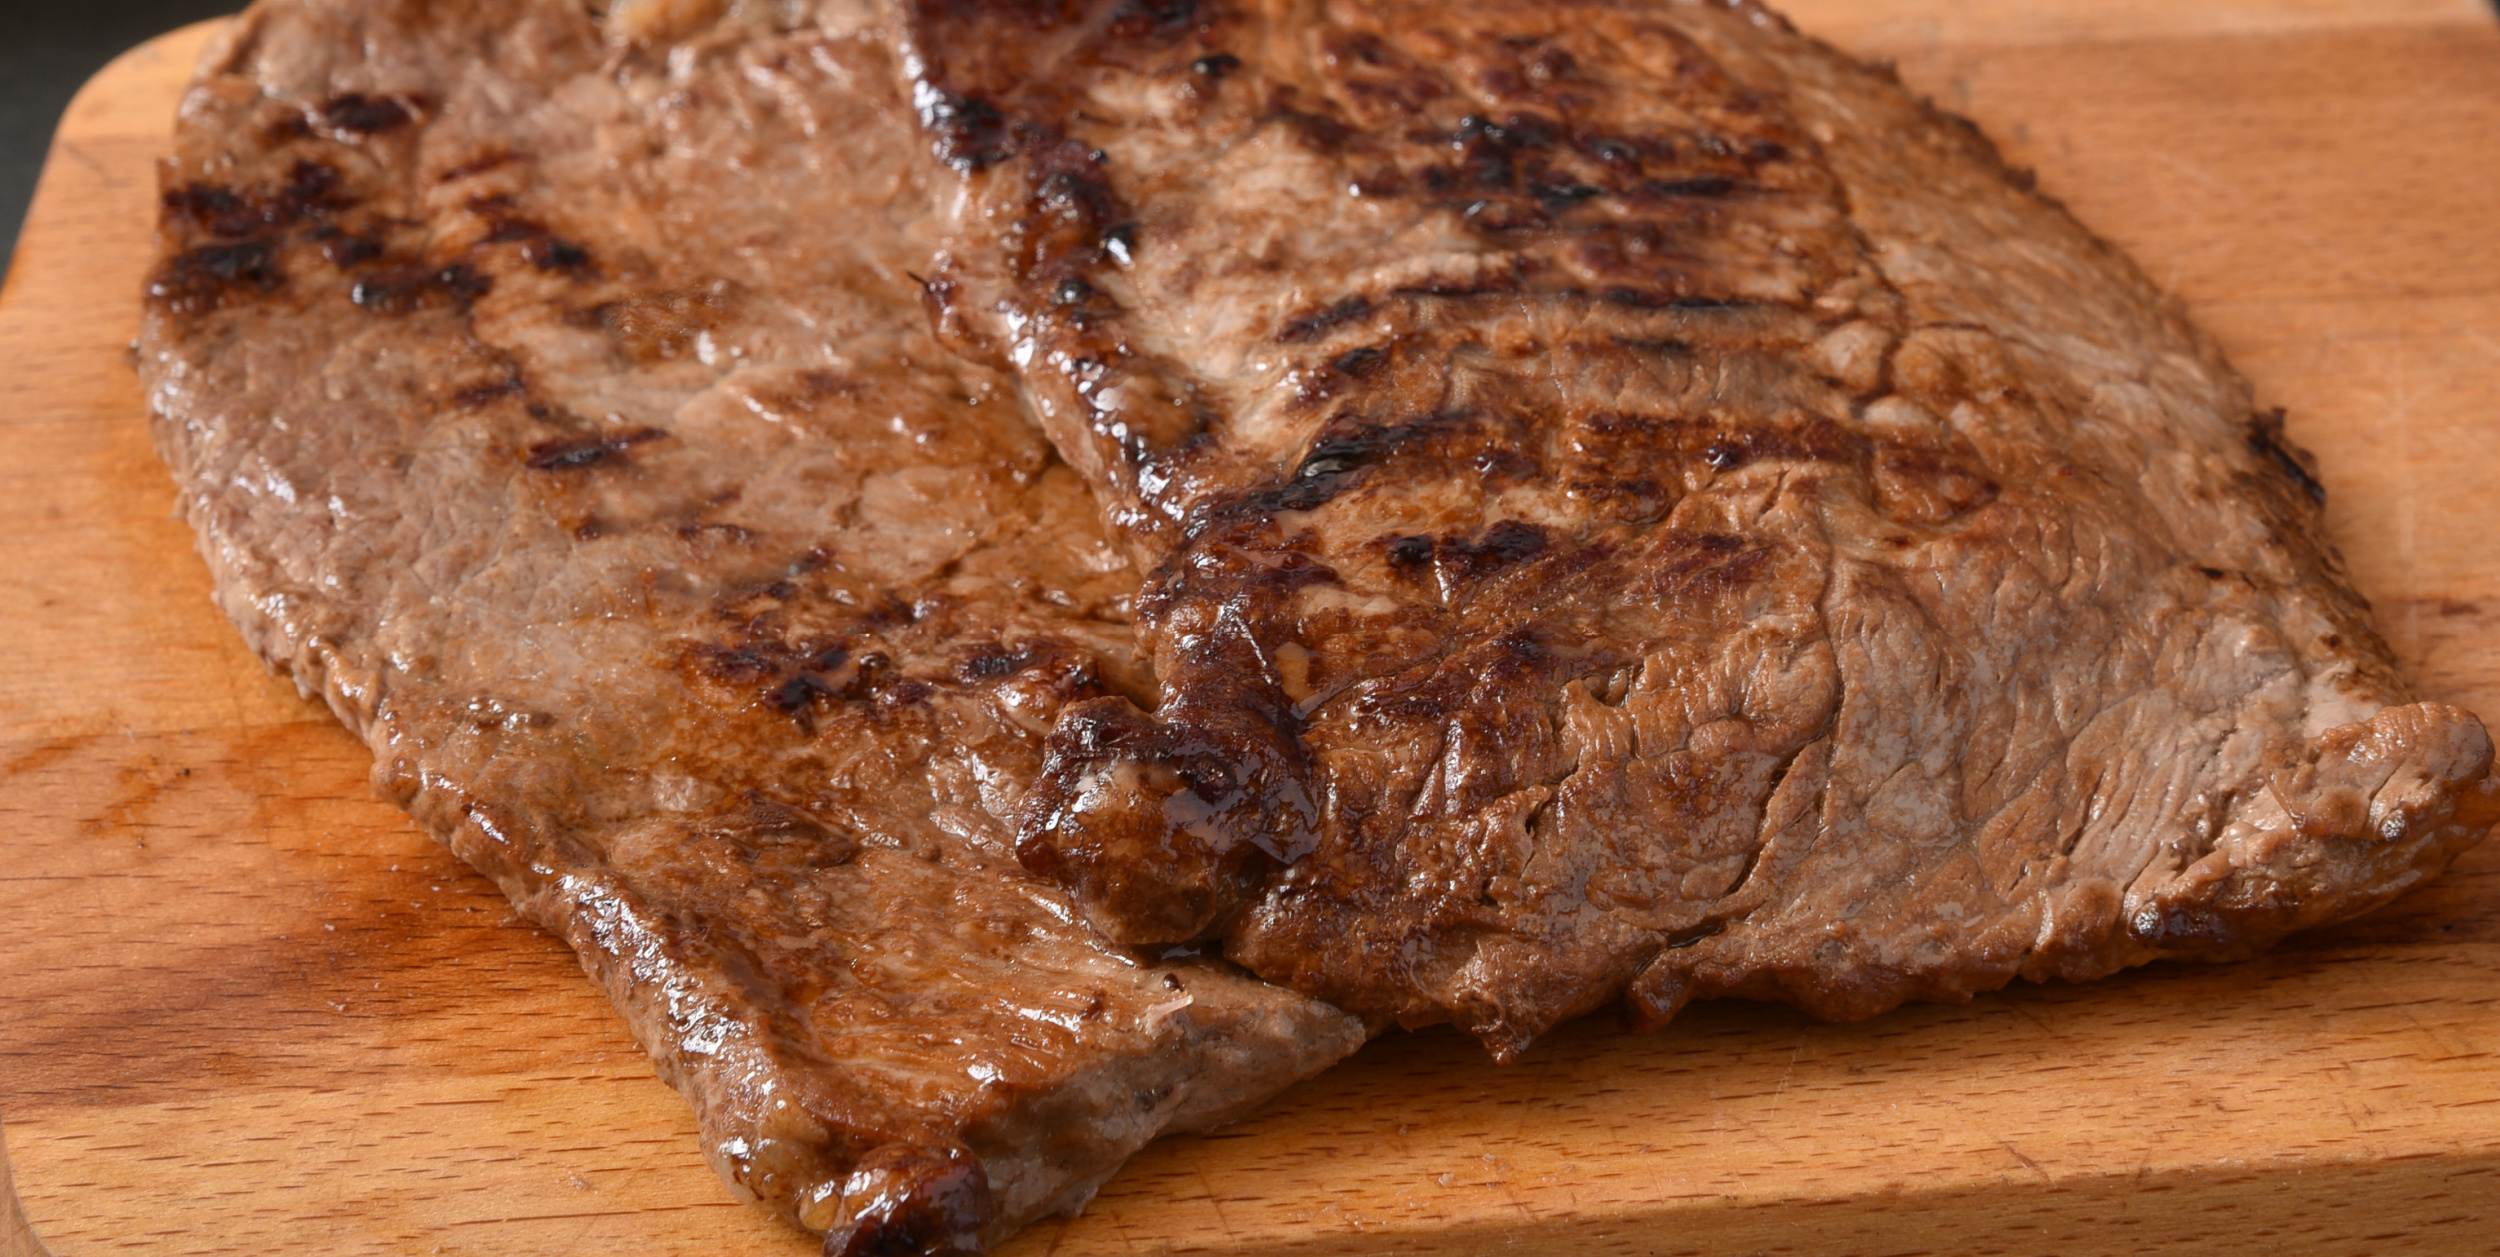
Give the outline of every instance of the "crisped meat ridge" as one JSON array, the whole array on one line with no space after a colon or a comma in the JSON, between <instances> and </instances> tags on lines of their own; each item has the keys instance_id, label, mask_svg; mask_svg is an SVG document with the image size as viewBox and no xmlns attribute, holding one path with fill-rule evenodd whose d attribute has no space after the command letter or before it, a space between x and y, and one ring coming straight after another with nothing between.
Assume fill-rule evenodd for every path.
<instances>
[{"instance_id":1,"label":"crisped meat ridge","mask_svg":"<svg viewBox=\"0 0 2500 1257\"><path fill-rule=\"evenodd\" d=\"M925 198L886 46L871 33L748 18L671 30L668 7L622 5L605 33L576 4L286 0L258 5L212 53L185 103L139 355L161 442L226 609L254 648L371 743L377 786L570 944L701 1119L707 1154L733 1189L827 1235L832 1254L954 1252L1076 1203L1155 1133L1218 1123L1352 1050L1363 1029L1346 1015L1204 959L1140 960L1082 924L1065 895L1017 866L1005 817L1041 762L1041 735L1066 703L1152 690L1124 623L1135 575L1102 534L1086 491L1021 416L999 375L953 361L929 335L907 265Z\"/></svg>"},{"instance_id":2,"label":"crisped meat ridge","mask_svg":"<svg viewBox=\"0 0 2500 1257\"><path fill-rule=\"evenodd\" d=\"M1116 695L1070 705L1023 811L1022 859L1070 886L1106 933L1136 943L1216 938L1254 972L1370 1016L1464 1025L1506 1057L1556 1021L1623 997L1652 1024L1698 995L1774 997L1838 1018L2050 976L2086 978L2162 956L2229 957L2378 905L2445 868L2495 817L2488 737L2469 713L2411 701L2322 531L2315 475L2208 342L2131 266L2012 176L1978 133L1740 0L1175 3L895 0L932 152L966 181L957 248L931 283L949 333L1017 365L1031 406L1151 574L1136 617L1164 690L1152 715Z\"/></svg>"}]
</instances>

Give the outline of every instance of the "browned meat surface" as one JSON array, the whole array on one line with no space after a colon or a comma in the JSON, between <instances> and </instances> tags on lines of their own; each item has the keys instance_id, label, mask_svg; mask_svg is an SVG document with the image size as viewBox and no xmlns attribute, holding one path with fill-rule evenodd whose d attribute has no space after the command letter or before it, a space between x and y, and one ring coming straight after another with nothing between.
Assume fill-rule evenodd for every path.
<instances>
[{"instance_id":1,"label":"browned meat surface","mask_svg":"<svg viewBox=\"0 0 2500 1257\"><path fill-rule=\"evenodd\" d=\"M952 254L932 283L947 333L1010 362L1058 450L1089 479L1148 576L1136 623L1163 685L1159 706L1107 694L1066 708L1022 817L1021 856L1071 887L1107 934L1137 944L1213 938L1258 974L1371 1017L1465 1026L1506 1057L1557 1021L1623 997L1652 1024L1697 996L1771 997L1839 1018L2046 977L2086 978L2159 957L2229 957L2373 907L2435 875L2494 818L2488 737L2469 713L2411 700L2321 529L2318 482L2238 376L2139 272L2002 166L1984 139L1745 0L1063 0L900 0L911 85L935 155L965 178Z\"/></svg>"},{"instance_id":2,"label":"browned meat surface","mask_svg":"<svg viewBox=\"0 0 2500 1257\"><path fill-rule=\"evenodd\" d=\"M909 267L928 197L887 44L835 4L816 18L704 20L719 6L620 3L603 31L574 0L278 0L258 6L212 56L185 104L139 356L162 444L227 610L255 649L367 738L379 786L573 948L700 1116L709 1156L731 1187L829 1235L831 1253L950 1252L1076 1202L1154 1134L1221 1122L1358 1045L1353 1018L1210 961L1140 959L1084 925L1065 894L1016 865L1007 815L1041 764L1043 733L1068 702L1154 693L1125 623L1137 577L1097 524L1087 491L1018 412L1006 378L950 359L931 335Z\"/></svg>"}]
</instances>

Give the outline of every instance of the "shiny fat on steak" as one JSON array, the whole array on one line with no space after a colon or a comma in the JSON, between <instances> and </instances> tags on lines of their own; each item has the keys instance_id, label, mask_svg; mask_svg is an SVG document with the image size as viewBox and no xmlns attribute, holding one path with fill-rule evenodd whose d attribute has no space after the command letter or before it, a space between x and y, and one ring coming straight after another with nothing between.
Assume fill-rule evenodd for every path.
<instances>
[{"instance_id":1,"label":"shiny fat on steak","mask_svg":"<svg viewBox=\"0 0 2500 1257\"><path fill-rule=\"evenodd\" d=\"M1143 960L1086 926L1065 893L1017 866L1008 822L1060 707L1121 692L1153 701L1125 619L1137 579L1080 483L1021 415L1003 376L955 360L932 338L909 267L928 193L886 45L873 32L761 16L672 31L656 6L618 6L633 31L603 31L574 0L272 0L222 38L184 102L138 354L160 441L226 610L254 649L372 745L377 786L568 943L699 1117L706 1151L726 1182L856 1253L951 1252L1076 1203L1156 1133L1219 1123L1354 1049L1363 1028L1345 1014L1204 959Z\"/></svg>"},{"instance_id":2,"label":"shiny fat on steak","mask_svg":"<svg viewBox=\"0 0 2500 1257\"><path fill-rule=\"evenodd\" d=\"M1373 1018L1462 1025L1506 1058L1558 1021L1623 998L1651 1024L1698 996L1777 998L1834 1018L1996 988L2016 976L2086 978L2161 957L2231 957L2374 907L2437 874L2494 819L2489 739L2470 713L2412 701L2325 536L2315 474L2218 353L2136 269L2005 167L1980 135L1745 0L1068 0L898 0L912 89L935 154L963 178L949 261L931 281L952 335L1018 369L1031 406L1149 575L1136 622L1163 686L1157 707L1112 694L1067 707L1024 811L1020 854L1076 892L1106 934L1136 944L1212 939L1258 974Z\"/></svg>"}]
</instances>

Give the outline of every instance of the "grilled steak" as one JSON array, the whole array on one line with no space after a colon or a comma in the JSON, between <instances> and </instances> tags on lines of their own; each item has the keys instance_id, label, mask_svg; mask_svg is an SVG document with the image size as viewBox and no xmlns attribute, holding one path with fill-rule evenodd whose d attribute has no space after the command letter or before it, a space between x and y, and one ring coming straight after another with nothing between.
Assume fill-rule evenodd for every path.
<instances>
[{"instance_id":1,"label":"grilled steak","mask_svg":"<svg viewBox=\"0 0 2500 1257\"><path fill-rule=\"evenodd\" d=\"M1041 763L1043 734L1066 703L1155 693L1124 621L1137 580L1080 482L1017 411L1007 379L950 357L931 336L909 266L928 193L886 42L843 20L711 19L717 6L619 3L601 28L574 0L273 0L256 7L211 55L184 106L139 354L160 438L226 609L254 649L371 743L376 784L577 951L667 1077L693 1102L712 1161L734 1190L825 1232L830 1253L952 1252L1074 1204L1155 1133L1218 1123L1352 1050L1363 1030L1351 1017L1203 958L1140 959L1083 924L1064 893L1018 867L1006 816Z\"/></svg>"},{"instance_id":2,"label":"grilled steak","mask_svg":"<svg viewBox=\"0 0 2500 1257\"><path fill-rule=\"evenodd\" d=\"M1136 619L1163 688L1152 714L1124 693L1068 705L1022 815L1022 858L1072 888L1107 935L1135 945L1213 939L1254 972L1370 1017L1460 1024L1506 1057L1559 1020L1622 998L1651 1024L1698 996L1771 997L1838 1018L2045 977L2087 978L2160 957L2231 957L2371 908L2436 874L2494 819L2489 739L2471 714L2411 700L2323 532L2314 470L2209 343L2132 267L2005 167L1982 137L1744 0L900 1L912 85L933 153L962 176L957 247L932 282L953 337L1014 363L1038 417L1149 574Z\"/></svg>"}]
</instances>

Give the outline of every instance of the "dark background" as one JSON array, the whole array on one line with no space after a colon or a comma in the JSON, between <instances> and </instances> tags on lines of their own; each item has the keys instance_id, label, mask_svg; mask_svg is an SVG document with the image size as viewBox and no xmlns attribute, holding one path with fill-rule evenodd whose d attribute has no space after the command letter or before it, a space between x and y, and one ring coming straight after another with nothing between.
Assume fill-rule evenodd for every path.
<instances>
[{"instance_id":1,"label":"dark background","mask_svg":"<svg viewBox=\"0 0 2500 1257\"><path fill-rule=\"evenodd\" d=\"M33 186L59 116L79 85L119 53L149 38L194 21L240 10L243 0L0 0L0 274L5 272Z\"/></svg>"}]
</instances>

